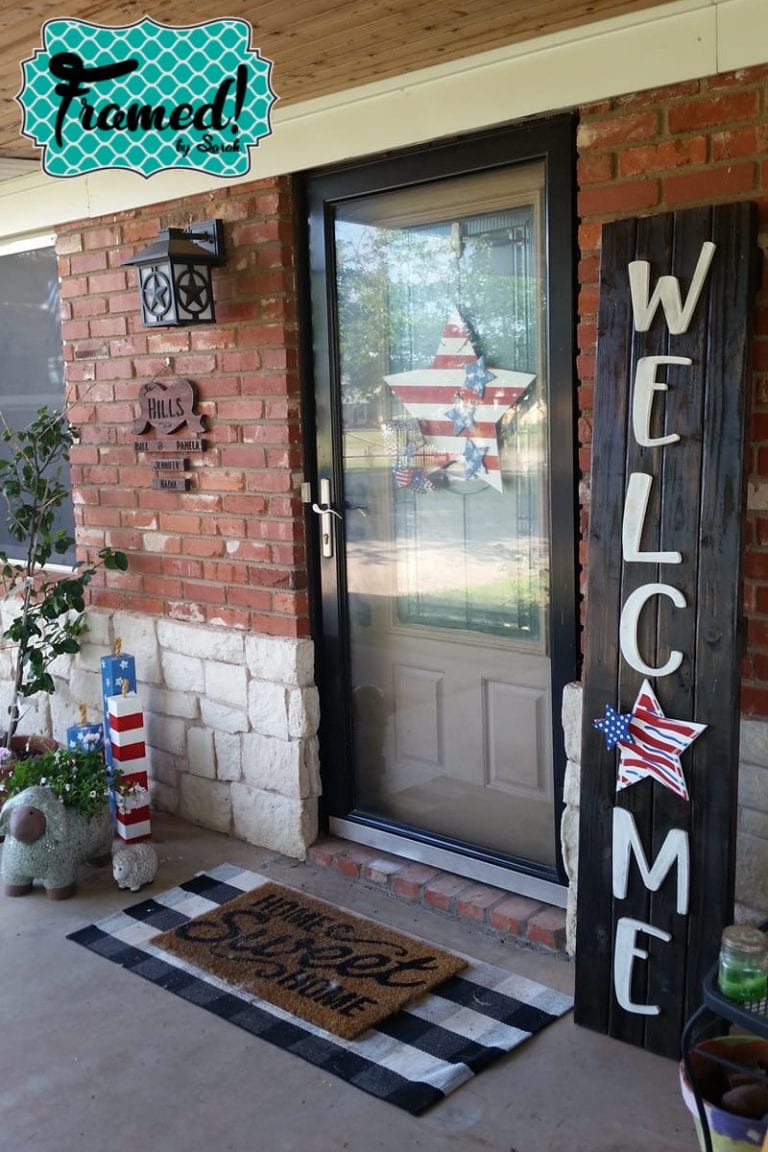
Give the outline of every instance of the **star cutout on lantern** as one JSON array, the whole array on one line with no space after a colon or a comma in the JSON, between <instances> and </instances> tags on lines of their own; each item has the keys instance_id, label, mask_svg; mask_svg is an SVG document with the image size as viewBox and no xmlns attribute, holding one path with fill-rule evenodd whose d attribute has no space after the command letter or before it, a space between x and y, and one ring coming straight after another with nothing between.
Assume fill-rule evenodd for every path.
<instances>
[{"instance_id":1,"label":"star cutout on lantern","mask_svg":"<svg viewBox=\"0 0 768 1152\"><path fill-rule=\"evenodd\" d=\"M486 384L495 379L495 376L486 369L484 359L481 355L475 363L467 364L465 368L465 387L474 392L481 400L484 396Z\"/></svg>"},{"instance_id":2,"label":"star cutout on lantern","mask_svg":"<svg viewBox=\"0 0 768 1152\"><path fill-rule=\"evenodd\" d=\"M177 275L176 286L182 306L186 311L195 314L204 311L209 303L208 282L200 272L190 265Z\"/></svg>"},{"instance_id":3,"label":"star cutout on lantern","mask_svg":"<svg viewBox=\"0 0 768 1152\"><path fill-rule=\"evenodd\" d=\"M456 437L463 432L475 427L474 407L457 400L453 407L449 410L445 412L446 416L453 421L453 433Z\"/></svg>"},{"instance_id":4,"label":"star cutout on lantern","mask_svg":"<svg viewBox=\"0 0 768 1152\"><path fill-rule=\"evenodd\" d=\"M630 733L630 727L631 713L623 714L618 713L610 704L606 704L604 718L593 720L593 727L602 732L606 742L607 749L612 750L618 742L632 744L632 737Z\"/></svg>"},{"instance_id":5,"label":"star cutout on lantern","mask_svg":"<svg viewBox=\"0 0 768 1152\"><path fill-rule=\"evenodd\" d=\"M145 307L152 315L160 317L166 314L170 308L171 296L171 286L167 277L160 271L153 268L143 281L141 289Z\"/></svg>"},{"instance_id":6,"label":"star cutout on lantern","mask_svg":"<svg viewBox=\"0 0 768 1152\"><path fill-rule=\"evenodd\" d=\"M644 679L632 710L629 729L632 742L628 744L619 739L620 757L617 779L617 792L648 777L653 779L687 801L689 796L680 759L681 755L708 725L666 717L648 681Z\"/></svg>"},{"instance_id":7,"label":"star cutout on lantern","mask_svg":"<svg viewBox=\"0 0 768 1152\"><path fill-rule=\"evenodd\" d=\"M479 473L481 470L485 471L484 457L488 448L478 448L472 440L467 440L463 454L465 469L465 479L470 479Z\"/></svg>"}]
</instances>

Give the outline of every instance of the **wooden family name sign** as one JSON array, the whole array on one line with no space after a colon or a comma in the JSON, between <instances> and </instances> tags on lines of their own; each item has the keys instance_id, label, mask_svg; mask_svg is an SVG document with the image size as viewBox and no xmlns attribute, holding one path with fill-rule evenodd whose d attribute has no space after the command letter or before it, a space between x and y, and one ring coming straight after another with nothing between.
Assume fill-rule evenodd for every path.
<instances>
[{"instance_id":1,"label":"wooden family name sign","mask_svg":"<svg viewBox=\"0 0 768 1152\"><path fill-rule=\"evenodd\" d=\"M205 443L199 438L204 431L203 417L195 411L196 398L194 385L188 380L175 376L170 382L164 382L154 378L139 390L140 415L132 424L133 435L142 436L151 427L161 434L159 438L134 440L137 452L202 452ZM153 470L152 487L157 490L189 491L190 479L185 474L188 462L182 457L152 461ZM186 425L186 436L170 438L170 434L177 431ZM166 475L173 471L178 475Z\"/></svg>"},{"instance_id":2,"label":"wooden family name sign","mask_svg":"<svg viewBox=\"0 0 768 1152\"><path fill-rule=\"evenodd\" d=\"M701 1001L701 979L717 956L721 928L732 920L738 768L744 437L750 331L758 261L755 205L736 204L616 222L603 227L594 415L585 644L576 962L575 1017L577 1023L671 1057L679 1057L682 1024Z\"/></svg>"}]
</instances>

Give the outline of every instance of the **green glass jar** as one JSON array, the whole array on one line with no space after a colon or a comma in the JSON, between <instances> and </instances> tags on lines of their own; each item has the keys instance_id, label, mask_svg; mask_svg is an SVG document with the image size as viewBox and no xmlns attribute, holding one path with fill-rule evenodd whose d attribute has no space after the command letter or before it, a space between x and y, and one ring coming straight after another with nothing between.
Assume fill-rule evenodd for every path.
<instances>
[{"instance_id":1,"label":"green glass jar","mask_svg":"<svg viewBox=\"0 0 768 1152\"><path fill-rule=\"evenodd\" d=\"M718 983L721 993L728 999L744 1003L760 1002L768 993L768 937L758 928L745 925L733 925L723 929L719 962Z\"/></svg>"}]
</instances>

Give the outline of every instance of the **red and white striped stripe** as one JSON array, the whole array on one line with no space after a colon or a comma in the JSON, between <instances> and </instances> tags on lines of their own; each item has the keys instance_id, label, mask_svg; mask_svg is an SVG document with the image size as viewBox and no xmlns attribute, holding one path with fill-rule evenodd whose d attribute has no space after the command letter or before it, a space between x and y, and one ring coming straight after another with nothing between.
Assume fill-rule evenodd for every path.
<instances>
[{"instance_id":1,"label":"red and white striped stripe","mask_svg":"<svg viewBox=\"0 0 768 1152\"><path fill-rule=\"evenodd\" d=\"M107 698L109 733L113 762L122 769L120 784L123 789L130 788L128 792L116 792L116 823L118 835L123 841L133 841L149 837L151 833L148 780L148 764L144 718L137 693L130 693L123 696L115 696Z\"/></svg>"}]
</instances>

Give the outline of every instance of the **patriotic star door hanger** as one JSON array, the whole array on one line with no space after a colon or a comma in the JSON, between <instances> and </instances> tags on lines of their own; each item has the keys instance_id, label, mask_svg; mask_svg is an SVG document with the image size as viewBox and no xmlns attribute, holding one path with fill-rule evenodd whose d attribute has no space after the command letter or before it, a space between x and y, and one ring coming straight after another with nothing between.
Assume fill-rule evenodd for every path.
<instances>
[{"instance_id":1,"label":"patriotic star door hanger","mask_svg":"<svg viewBox=\"0 0 768 1152\"><path fill-rule=\"evenodd\" d=\"M502 492L500 453L501 421L537 378L532 373L486 367L485 359L477 354L467 325L457 309L448 319L432 364L427 367L384 376L386 383L408 413L408 418L384 424L384 433L395 457L393 468L396 485L424 492L433 490L436 484L453 483L467 491L468 482L475 480Z\"/></svg>"},{"instance_id":2,"label":"patriotic star door hanger","mask_svg":"<svg viewBox=\"0 0 768 1152\"><path fill-rule=\"evenodd\" d=\"M756 213L753 205L741 203L605 224L602 239L587 581L577 925L575 1018L578 1023L676 1059L684 1022L701 1001L701 979L716 958L721 929L732 920L738 768L740 617L745 401L756 265Z\"/></svg>"}]
</instances>

